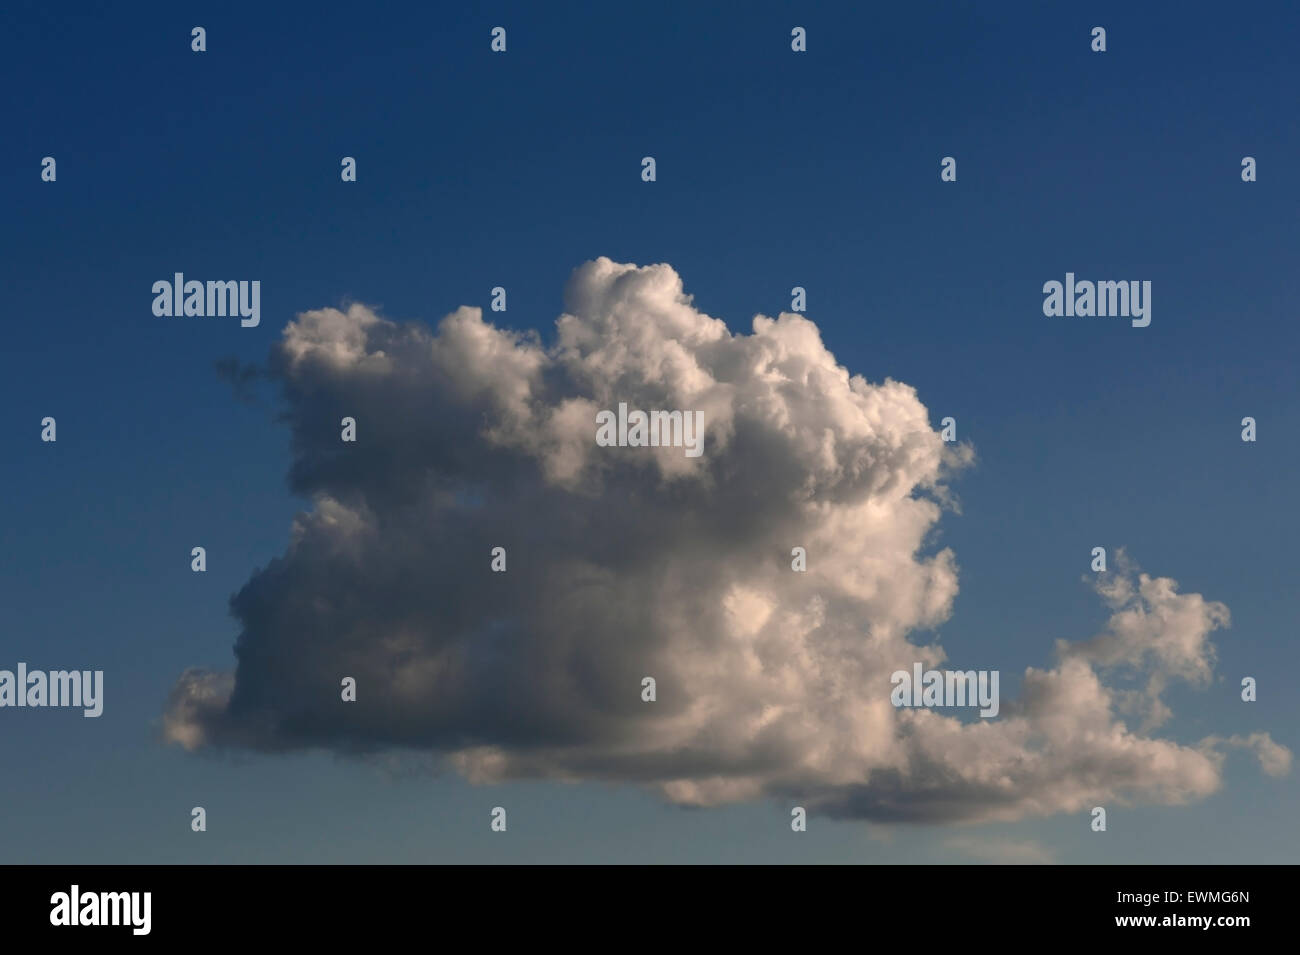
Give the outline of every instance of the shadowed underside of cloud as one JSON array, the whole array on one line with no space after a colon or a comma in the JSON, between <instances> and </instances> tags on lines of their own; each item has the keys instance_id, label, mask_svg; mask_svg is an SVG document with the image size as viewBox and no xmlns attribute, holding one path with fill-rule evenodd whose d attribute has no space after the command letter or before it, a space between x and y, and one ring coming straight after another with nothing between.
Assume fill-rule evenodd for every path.
<instances>
[{"instance_id":1,"label":"shadowed underside of cloud","mask_svg":"<svg viewBox=\"0 0 1300 955\"><path fill-rule=\"evenodd\" d=\"M1228 623L1227 608L1126 567L1103 577L1098 590L1114 611L1106 631L1089 641L1058 645L1055 669L1026 671L1022 695L995 720L965 721L935 711L896 709L890 701L892 671L945 663L943 647L912 641L948 618L958 585L953 553L925 548L947 499L946 476L971 460L970 448L944 445L912 387L890 380L874 385L837 364L814 323L796 314L754 318L752 334L736 334L695 308L670 266L631 267L600 258L573 273L553 344L486 324L479 309L461 308L430 328L386 320L364 306L306 312L287 326L266 371L282 388L294 446L290 485L314 503L295 520L287 553L253 575L231 603L241 627L234 673L188 670L174 686L164 718L165 737L188 748L325 749L357 754L411 748L442 753L469 779L613 780L654 786L671 801L704 806L771 795L834 815L912 821L988 820L1080 810L1110 799L1179 803L1216 790L1227 746L1253 749L1267 772L1286 773L1291 754L1263 733L1183 745L1144 734L1170 716L1159 694L1172 680L1205 683L1214 665L1209 632ZM623 402L631 409L700 410L707 436L700 458L676 448L598 447L595 414ZM1144 678L1141 690L1109 689L1100 678L1110 670ZM490 550L507 548L507 572L490 572ZM642 677L656 677L658 701L641 701ZM339 440L343 416L356 419L356 443ZM807 548L807 572L791 570L792 547ZM341 702L342 678L357 679L357 702ZM1121 720L1129 712L1146 722L1136 733Z\"/></svg>"}]
</instances>

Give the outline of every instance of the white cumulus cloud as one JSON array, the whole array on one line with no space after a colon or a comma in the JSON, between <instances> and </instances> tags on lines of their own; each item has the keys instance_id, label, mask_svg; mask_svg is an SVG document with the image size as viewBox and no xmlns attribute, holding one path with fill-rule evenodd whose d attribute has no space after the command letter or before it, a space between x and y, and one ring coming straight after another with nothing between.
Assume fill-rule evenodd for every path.
<instances>
[{"instance_id":1,"label":"white cumulus cloud","mask_svg":"<svg viewBox=\"0 0 1300 955\"><path fill-rule=\"evenodd\" d=\"M794 797L814 811L881 820L988 820L1082 810L1110 799L1178 803L1216 791L1227 747L1250 749L1271 773L1289 768L1290 753L1263 734L1183 745L1147 734L1170 717L1160 693L1173 680L1203 686L1215 663L1210 633L1228 622L1227 608L1126 567L1101 579L1100 594L1113 611L1106 629L1091 640L1058 646L1053 668L1026 670L1020 700L1004 701L997 720L959 720L951 711L897 710L890 701L892 671L946 663L946 649L920 636L949 618L959 582L955 554L926 547L948 501L948 478L972 459L969 447L944 445L912 386L853 375L826 349L816 324L801 315L756 316L747 335L696 309L670 266L635 267L600 258L575 270L552 342L490 325L476 307L452 311L437 327L389 321L363 305L305 312L286 328L265 373L280 384L292 438L291 486L313 502L295 521L285 554L254 574L231 602L241 626L233 674L191 669L178 680L163 721L166 737L182 745L379 753L404 749L440 753L470 779L610 780L652 786L672 801L703 806L762 797ZM679 448L600 447L594 440L597 411L628 408L701 411L705 425L704 455L690 458ZM1109 671L1138 673L1145 689L1121 692L1102 683ZM356 418L357 443L340 442L341 417ZM491 573L488 553L506 547L508 571ZM357 703L340 702L340 680L357 679ZM807 548L807 572L791 571L793 546ZM642 677L657 679L657 702L641 701ZM1135 731L1123 719L1132 711L1146 722Z\"/></svg>"}]
</instances>

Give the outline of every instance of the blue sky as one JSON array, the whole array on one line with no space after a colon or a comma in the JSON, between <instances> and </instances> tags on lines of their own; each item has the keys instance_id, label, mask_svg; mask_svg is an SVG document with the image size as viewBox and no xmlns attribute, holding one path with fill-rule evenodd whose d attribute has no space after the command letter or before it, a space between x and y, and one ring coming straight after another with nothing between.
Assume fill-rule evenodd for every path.
<instances>
[{"instance_id":1,"label":"blue sky","mask_svg":"<svg viewBox=\"0 0 1300 955\"><path fill-rule=\"evenodd\" d=\"M815 817L797 837L779 800L684 810L631 785L528 783L473 787L449 771L393 777L374 763L327 755L190 754L158 740L166 694L185 667L234 665L229 597L287 546L292 517L308 503L288 492L289 440L268 390L260 407L239 402L212 367L223 356L259 363L297 312L361 301L393 319L433 323L462 304L486 308L493 285L510 290L505 324L551 335L569 273L588 259L673 266L699 309L746 333L753 315L788 311L791 286L802 285L826 346L850 372L914 385L934 424L951 414L978 460L953 482L962 513L943 515L936 542L955 551L961 590L940 633L948 648L1002 670L1008 696L1026 667L1051 664L1053 641L1093 635L1107 616L1085 581L1092 546L1124 547L1145 570L1231 608L1212 684L1167 692L1175 718L1157 734L1180 742L1261 730L1295 750L1300 714L1292 557L1297 516L1296 235L1295 8L1265 3L1226 11L1194 3L1045 9L1033 4L822 5L760 4L739 8L495 5L489 11L227 4L65 12L20 3L0 41L9 94L1 181L9 319L0 358L0 423L5 439L0 664L106 669L106 713L0 710L0 862L566 861L967 862L990 856L954 845L1027 846L1059 862L1295 862L1297 776L1266 777L1243 751L1229 754L1220 791L1189 806L1139 805L1114 811L1104 835L1077 812L989 825L888 826ZM173 274L262 281L262 324L154 318L150 284ZM1041 285L1065 275L1153 281L1152 323L1043 317ZM492 805L511 807L506 839L485 825ZM1239 702L1244 675L1260 678L1259 702ZM358 182L339 182L339 157L357 157ZM189 808L207 807L209 832L190 832ZM489 29L507 27L508 53L489 52ZM189 549L207 547L208 573L190 573ZM939 182L939 159L957 157L958 182ZM38 441L43 416L58 418L58 443ZM41 156L58 159L57 183L39 181ZM808 53L789 51L794 25L807 27ZM1239 420L1255 416L1260 440L1242 443ZM190 52L193 25L207 28L208 52ZM1108 29L1107 53L1089 51L1094 25ZM1245 155L1259 160L1259 182L1240 181ZM658 181L640 181L644 155L657 157Z\"/></svg>"}]
</instances>

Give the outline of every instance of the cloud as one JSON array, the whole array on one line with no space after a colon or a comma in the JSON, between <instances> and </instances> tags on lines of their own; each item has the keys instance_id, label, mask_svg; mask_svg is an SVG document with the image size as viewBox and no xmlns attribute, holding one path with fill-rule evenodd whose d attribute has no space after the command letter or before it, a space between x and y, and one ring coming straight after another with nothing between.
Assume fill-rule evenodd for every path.
<instances>
[{"instance_id":1,"label":"cloud","mask_svg":"<svg viewBox=\"0 0 1300 955\"><path fill-rule=\"evenodd\" d=\"M242 403L254 406L259 404L254 387L262 377L262 370L260 366L242 363L236 356L227 356L214 361L214 368L219 379L229 384L236 398Z\"/></svg>"},{"instance_id":2,"label":"cloud","mask_svg":"<svg viewBox=\"0 0 1300 955\"><path fill-rule=\"evenodd\" d=\"M1224 604L1204 600L1199 594L1177 594L1177 584L1169 578L1153 578L1137 573L1123 550L1116 554L1116 562L1124 573L1099 575L1097 589L1114 611L1105 631L1090 640L1073 645L1060 641L1057 651L1065 656L1085 659L1100 667L1149 673L1145 691L1125 694L1123 709L1144 714L1147 729L1162 725L1172 715L1160 696L1169 680L1178 679L1201 687L1209 684L1215 661L1215 648L1208 640L1211 630L1230 624L1230 613Z\"/></svg>"},{"instance_id":3,"label":"cloud","mask_svg":"<svg viewBox=\"0 0 1300 955\"><path fill-rule=\"evenodd\" d=\"M392 322L362 305L301 313L273 350L266 374L281 387L292 438L291 487L313 503L295 519L287 552L255 572L231 602L240 625L234 674L190 670L177 681L163 721L166 738L187 747L244 747L266 751L323 748L362 755L405 750L439 753L469 779L609 780L652 786L673 802L706 806L761 797L794 798L817 812L887 821L987 820L1082 810L1111 799L1175 803L1205 796L1220 786L1225 740L1186 746L1129 730L1118 714L1135 699L1102 684L1099 672L1126 668L1147 678L1139 707L1154 713L1168 681L1203 682L1214 662L1208 632L1227 623L1227 609L1178 592L1175 582L1122 570L1105 578L1101 591L1114 613L1100 637L1059 648L1056 668L1025 671L1022 699L1003 704L1001 719L968 722L931 710L896 710L889 700L893 670L944 663L945 649L921 636L948 619L959 584L954 553L930 547L955 471L972 461L971 449L942 443L913 387L889 379L874 384L838 365L813 322L800 315L756 316L747 335L696 309L670 266L636 267L600 258L574 271L552 343L487 324L478 308L458 308L436 327ZM598 447L594 416L623 402L631 409L699 410L706 426L704 455L688 458L680 447ZM1263 735L1249 747L1273 768L1290 754ZM489 552L505 546L508 571L491 573ZM340 441L341 417L356 418L357 442ZM807 548L807 572L791 571L792 547ZM357 702L340 701L340 681L357 679ZM642 677L657 679L657 702L641 701Z\"/></svg>"},{"instance_id":4,"label":"cloud","mask_svg":"<svg viewBox=\"0 0 1300 955\"><path fill-rule=\"evenodd\" d=\"M1290 771L1292 760L1292 753L1285 747L1273 741L1267 733L1256 732L1245 736L1239 735L1223 738L1215 736L1209 737L1202 741L1202 745L1214 751L1224 745L1248 750L1256 756L1263 771L1270 776L1279 777L1287 775Z\"/></svg>"}]
</instances>

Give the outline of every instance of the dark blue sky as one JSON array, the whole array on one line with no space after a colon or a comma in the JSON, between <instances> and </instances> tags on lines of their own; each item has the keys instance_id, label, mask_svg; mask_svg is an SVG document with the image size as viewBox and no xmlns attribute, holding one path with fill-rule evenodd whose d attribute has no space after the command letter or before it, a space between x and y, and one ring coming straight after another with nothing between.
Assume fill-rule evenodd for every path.
<instances>
[{"instance_id":1,"label":"dark blue sky","mask_svg":"<svg viewBox=\"0 0 1300 955\"><path fill-rule=\"evenodd\" d=\"M1083 580L1092 546L1124 547L1142 567L1232 609L1210 688L1170 691L1174 740L1265 730L1294 750L1300 721L1294 556L1300 391L1296 386L1297 226L1296 11L1293 5L968 4L492 5L489 11L335 5L157 4L82 10L18 3L0 31L6 106L0 177L7 321L0 356L4 552L0 588L0 664L106 669L105 713L0 710L0 861L969 861L954 837L1034 843L1062 862L1295 862L1297 778L1267 778L1242 754L1230 755L1223 790L1194 806L1116 811L1104 838L1075 815L978 828L878 828L819 819L794 840L779 804L683 812L633 788L529 784L477 789L448 774L389 777L378 766L321 756L209 757L162 746L155 733L168 688L188 665L232 666L229 596L285 547L298 501L287 492L288 440L268 391L258 407L239 402L213 368L226 355L258 363L296 312L361 300L396 319L434 322L460 305L487 306L493 285L509 289L508 325L550 333L570 271L590 258L673 265L699 308L746 332L753 314L789 310L791 286L802 285L827 345L851 372L913 384L935 423L951 414L979 459L955 484L963 513L944 516L939 543L955 549L962 589L942 636L1002 668L1007 695L1026 666L1050 664L1053 640L1094 634L1106 616ZM1043 317L1041 285L1070 271L1082 278L1151 280L1152 323ZM260 279L262 321L154 318L150 286L179 270L194 278ZM487 810L512 805L509 843L487 832ZM1260 701L1243 705L1236 687L1246 674L1260 678ZM189 832L192 805L208 808L209 832ZM208 574L189 572L193 545L208 548ZM508 53L489 52L489 29L507 27ZM358 182L340 183L340 157L357 157ZM58 418L58 444L38 440L43 416ZM958 183L939 182L939 159L957 158ZM794 25L807 27L808 53L789 51ZM40 182L41 157L57 158L58 182ZM1108 52L1090 52L1090 29L1107 28ZM192 26L207 28L207 53L190 52ZM1260 440L1243 444L1239 421L1255 416ZM1240 181L1245 155L1258 159L1259 181ZM639 179L645 155L657 158L658 182Z\"/></svg>"}]
</instances>

